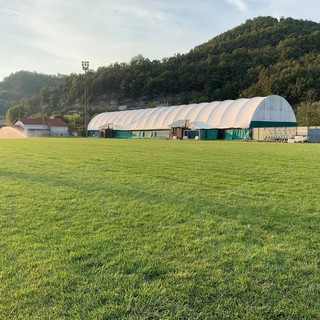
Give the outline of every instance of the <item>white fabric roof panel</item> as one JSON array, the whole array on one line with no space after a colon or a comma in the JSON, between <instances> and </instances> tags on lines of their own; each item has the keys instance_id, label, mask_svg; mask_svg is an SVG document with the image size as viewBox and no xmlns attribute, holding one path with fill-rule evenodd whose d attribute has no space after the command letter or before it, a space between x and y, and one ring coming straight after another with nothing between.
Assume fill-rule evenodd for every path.
<instances>
[{"instance_id":1,"label":"white fabric roof panel","mask_svg":"<svg viewBox=\"0 0 320 320\"><path fill-rule=\"evenodd\" d=\"M98 130L111 124L114 130L154 130L169 129L171 124L181 120L189 120L190 127L195 129L234 128L249 128L252 121L269 122L281 122L296 123L296 119L293 111L289 103L284 98L274 95L266 97L257 97L249 99L244 99L220 101L215 102L155 108L126 111L108 112L102 113L94 117L90 122L88 126L88 130Z\"/></svg>"}]
</instances>

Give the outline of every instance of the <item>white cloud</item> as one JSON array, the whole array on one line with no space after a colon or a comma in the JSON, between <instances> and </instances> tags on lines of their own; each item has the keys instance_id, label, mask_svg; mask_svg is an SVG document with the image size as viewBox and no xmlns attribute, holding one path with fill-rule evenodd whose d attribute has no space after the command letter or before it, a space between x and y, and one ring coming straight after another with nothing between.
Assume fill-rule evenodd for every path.
<instances>
[{"instance_id":1,"label":"white cloud","mask_svg":"<svg viewBox=\"0 0 320 320\"><path fill-rule=\"evenodd\" d=\"M243 0L225 0L229 3L237 7L237 9L238 9L243 12L247 12L249 8L247 3Z\"/></svg>"},{"instance_id":2,"label":"white cloud","mask_svg":"<svg viewBox=\"0 0 320 320\"><path fill-rule=\"evenodd\" d=\"M24 54L35 50L45 56L55 58L51 64L59 72L59 66L64 68L67 64L75 70L82 59L91 60L94 68L114 62L129 61L132 56L141 53L151 59L161 59L172 55L177 52L186 52L196 45L209 39L200 28L195 27L196 22L189 19L188 12L182 4L169 5L162 1L152 1L152 3L144 1L117 1L101 2L93 1L89 4L77 1L16 1L14 3L15 10L11 17L11 22L23 32L16 35L16 40L27 49ZM35 59L33 63L37 68L39 60L33 53L30 62Z\"/></svg>"}]
</instances>

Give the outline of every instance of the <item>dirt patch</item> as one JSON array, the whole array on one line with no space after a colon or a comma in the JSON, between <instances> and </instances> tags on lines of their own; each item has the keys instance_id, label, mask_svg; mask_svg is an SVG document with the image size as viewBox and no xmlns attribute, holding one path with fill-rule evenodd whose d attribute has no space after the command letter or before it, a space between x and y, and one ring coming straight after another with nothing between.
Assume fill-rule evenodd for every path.
<instances>
[{"instance_id":1,"label":"dirt patch","mask_svg":"<svg viewBox=\"0 0 320 320\"><path fill-rule=\"evenodd\" d=\"M26 138L26 137L23 133L16 129L11 127L2 127L4 128L0 128L0 138Z\"/></svg>"}]
</instances>

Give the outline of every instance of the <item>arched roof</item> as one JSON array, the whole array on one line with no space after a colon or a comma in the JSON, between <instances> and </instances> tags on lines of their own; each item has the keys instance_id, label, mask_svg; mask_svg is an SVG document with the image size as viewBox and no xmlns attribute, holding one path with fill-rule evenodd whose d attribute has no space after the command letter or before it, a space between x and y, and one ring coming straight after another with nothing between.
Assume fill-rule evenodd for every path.
<instances>
[{"instance_id":1,"label":"arched roof","mask_svg":"<svg viewBox=\"0 0 320 320\"><path fill-rule=\"evenodd\" d=\"M114 130L154 130L169 129L171 125L180 121L188 120L191 128L199 129L226 128L249 128L252 121L257 122L263 122L296 123L296 118L290 105L284 98L275 95L264 97L256 97L248 99L228 100L215 102L164 107L126 111L108 112L102 113L94 117L90 122L88 126L88 130L99 130L112 125Z\"/></svg>"}]
</instances>

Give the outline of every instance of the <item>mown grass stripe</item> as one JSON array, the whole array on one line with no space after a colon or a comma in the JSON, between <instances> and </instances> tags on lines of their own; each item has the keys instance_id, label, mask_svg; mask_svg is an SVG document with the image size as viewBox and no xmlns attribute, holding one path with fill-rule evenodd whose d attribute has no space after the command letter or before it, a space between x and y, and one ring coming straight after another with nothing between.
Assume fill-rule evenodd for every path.
<instances>
[{"instance_id":1,"label":"mown grass stripe","mask_svg":"<svg viewBox=\"0 0 320 320\"><path fill-rule=\"evenodd\" d=\"M319 227L320 147L315 144L286 144L230 142L84 139L1 139L0 144L0 212L1 216L0 269L0 315L5 319L245 319L313 319L320 318Z\"/></svg>"}]
</instances>

